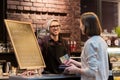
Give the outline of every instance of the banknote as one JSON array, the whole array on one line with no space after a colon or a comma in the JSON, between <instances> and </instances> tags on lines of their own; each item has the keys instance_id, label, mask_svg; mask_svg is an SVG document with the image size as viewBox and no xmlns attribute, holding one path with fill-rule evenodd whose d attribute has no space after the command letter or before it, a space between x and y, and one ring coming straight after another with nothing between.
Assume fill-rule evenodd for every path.
<instances>
[{"instance_id":1,"label":"banknote","mask_svg":"<svg viewBox=\"0 0 120 80\"><path fill-rule=\"evenodd\" d=\"M68 60L70 59L68 58L70 58L68 54L63 55L65 56L60 57L61 62L63 63Z\"/></svg>"}]
</instances>

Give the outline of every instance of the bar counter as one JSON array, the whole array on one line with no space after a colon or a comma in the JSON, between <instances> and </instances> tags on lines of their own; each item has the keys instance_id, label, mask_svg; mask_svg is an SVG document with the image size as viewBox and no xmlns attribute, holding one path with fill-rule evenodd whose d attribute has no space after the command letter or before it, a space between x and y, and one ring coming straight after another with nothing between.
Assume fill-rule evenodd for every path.
<instances>
[{"instance_id":1,"label":"bar counter","mask_svg":"<svg viewBox=\"0 0 120 80\"><path fill-rule=\"evenodd\" d=\"M71 75L57 74L43 74L40 76L35 76L29 77L15 76L11 76L10 75L9 80L80 80L80 75ZM109 79L107 80L113 80L113 77L111 73L110 74Z\"/></svg>"},{"instance_id":2,"label":"bar counter","mask_svg":"<svg viewBox=\"0 0 120 80\"><path fill-rule=\"evenodd\" d=\"M80 80L80 76L76 75L71 75L57 74L43 74L40 76L33 76L29 77L19 76L11 76L10 75L9 80Z\"/></svg>"}]
</instances>

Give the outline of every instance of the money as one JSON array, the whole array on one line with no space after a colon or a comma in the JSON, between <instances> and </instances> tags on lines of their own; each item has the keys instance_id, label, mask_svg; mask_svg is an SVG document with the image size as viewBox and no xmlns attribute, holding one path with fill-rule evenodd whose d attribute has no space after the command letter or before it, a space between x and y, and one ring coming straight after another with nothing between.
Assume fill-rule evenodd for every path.
<instances>
[{"instance_id":1,"label":"money","mask_svg":"<svg viewBox=\"0 0 120 80\"><path fill-rule=\"evenodd\" d=\"M63 55L65 56L60 57L61 62L63 63L67 61L68 59L69 61L69 57L70 58L68 54Z\"/></svg>"}]
</instances>

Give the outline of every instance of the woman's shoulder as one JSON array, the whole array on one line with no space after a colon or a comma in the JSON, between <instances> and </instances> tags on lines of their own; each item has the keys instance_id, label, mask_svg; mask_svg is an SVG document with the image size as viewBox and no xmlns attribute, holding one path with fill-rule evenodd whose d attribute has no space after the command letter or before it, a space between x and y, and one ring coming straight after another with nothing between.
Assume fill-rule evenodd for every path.
<instances>
[{"instance_id":1,"label":"woman's shoulder","mask_svg":"<svg viewBox=\"0 0 120 80\"><path fill-rule=\"evenodd\" d=\"M88 45L96 45L100 43L100 45L103 41L104 44L104 40L99 36L94 36L90 38L86 41L87 46Z\"/></svg>"},{"instance_id":2,"label":"woman's shoulder","mask_svg":"<svg viewBox=\"0 0 120 80\"><path fill-rule=\"evenodd\" d=\"M104 39L100 36L94 36L90 38L86 41L91 42L95 42L104 41Z\"/></svg>"}]
</instances>

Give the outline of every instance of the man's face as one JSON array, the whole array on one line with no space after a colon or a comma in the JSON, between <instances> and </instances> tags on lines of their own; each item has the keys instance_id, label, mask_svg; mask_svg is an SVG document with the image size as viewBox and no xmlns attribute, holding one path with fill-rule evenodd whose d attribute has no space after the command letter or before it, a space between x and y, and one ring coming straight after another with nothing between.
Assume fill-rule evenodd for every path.
<instances>
[{"instance_id":1,"label":"man's face","mask_svg":"<svg viewBox=\"0 0 120 80\"><path fill-rule=\"evenodd\" d=\"M60 25L57 21L53 21L50 26L50 34L51 34L55 36L59 35L60 31Z\"/></svg>"}]
</instances>

